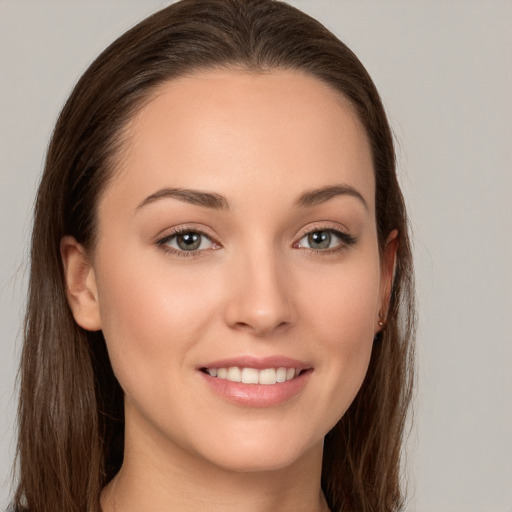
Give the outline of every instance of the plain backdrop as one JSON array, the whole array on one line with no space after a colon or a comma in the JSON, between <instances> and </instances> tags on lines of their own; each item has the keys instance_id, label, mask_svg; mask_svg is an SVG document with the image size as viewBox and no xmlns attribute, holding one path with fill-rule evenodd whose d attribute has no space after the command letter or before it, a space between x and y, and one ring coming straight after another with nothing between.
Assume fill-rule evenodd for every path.
<instances>
[{"instance_id":1,"label":"plain backdrop","mask_svg":"<svg viewBox=\"0 0 512 512\"><path fill-rule=\"evenodd\" d=\"M404 475L409 488L408 512L512 512L512 97L512 2L508 0L297 0L292 3L322 21L355 51L368 69L380 91L396 135L400 177L411 217L414 234L420 316L418 343L418 390L416 395L414 423L406 452L407 465ZM27 274L27 255L31 208L46 149L57 114L75 82L97 54L126 29L167 3L155 0L52 0L0 0L0 507L3 511L11 493L11 466L14 450L16 396L15 382L20 346L20 330Z\"/></svg>"}]
</instances>

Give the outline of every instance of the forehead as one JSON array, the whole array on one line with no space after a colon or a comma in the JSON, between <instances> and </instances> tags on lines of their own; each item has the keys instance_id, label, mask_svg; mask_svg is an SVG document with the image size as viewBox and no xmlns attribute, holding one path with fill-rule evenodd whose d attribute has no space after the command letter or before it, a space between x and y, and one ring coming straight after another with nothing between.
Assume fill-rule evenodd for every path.
<instances>
[{"instance_id":1,"label":"forehead","mask_svg":"<svg viewBox=\"0 0 512 512\"><path fill-rule=\"evenodd\" d=\"M125 194L134 202L162 187L184 187L215 191L227 195L241 195L245 189L253 195L278 191L292 195L301 193L305 189L343 183L359 188L373 209L374 181L371 154L365 131L348 100L322 81L298 71L282 70L254 73L241 70L222 70L202 71L164 83L129 122L117 167L110 188Z\"/></svg>"}]
</instances>

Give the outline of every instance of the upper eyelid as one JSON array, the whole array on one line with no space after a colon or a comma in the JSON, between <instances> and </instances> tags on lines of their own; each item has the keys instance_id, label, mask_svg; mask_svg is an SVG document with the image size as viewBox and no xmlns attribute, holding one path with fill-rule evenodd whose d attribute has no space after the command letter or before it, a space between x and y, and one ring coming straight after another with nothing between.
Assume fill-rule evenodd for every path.
<instances>
[{"instance_id":1,"label":"upper eyelid","mask_svg":"<svg viewBox=\"0 0 512 512\"><path fill-rule=\"evenodd\" d=\"M223 247L210 236L202 231L197 229L183 229L178 227L170 230L167 233L160 236L155 240L155 245L166 253L170 253L178 257L199 257L208 251L217 249ZM189 251L174 247L169 244L170 241L180 235L186 233L196 233L206 238L212 246L217 246L201 249L195 249Z\"/></svg>"},{"instance_id":2,"label":"upper eyelid","mask_svg":"<svg viewBox=\"0 0 512 512\"><path fill-rule=\"evenodd\" d=\"M171 232L157 239L157 243L162 243L167 240L175 238L180 235L190 233L194 233L198 234L214 243L216 243L212 238L212 237L205 233L201 231L195 230L182 230L184 231L179 231Z\"/></svg>"},{"instance_id":3,"label":"upper eyelid","mask_svg":"<svg viewBox=\"0 0 512 512\"><path fill-rule=\"evenodd\" d=\"M296 236L296 239L300 239L309 234L318 231L330 231L339 232L345 234L349 236L353 236L350 231L347 227L340 223L329 221L324 222L320 221L308 225L302 228L301 229Z\"/></svg>"},{"instance_id":4,"label":"upper eyelid","mask_svg":"<svg viewBox=\"0 0 512 512\"><path fill-rule=\"evenodd\" d=\"M197 233L208 238L211 242L219 243L214 235L209 232L210 230L206 228L198 227L191 225L182 225L168 228L160 232L155 238L155 242L158 243L164 240L186 233Z\"/></svg>"},{"instance_id":5,"label":"upper eyelid","mask_svg":"<svg viewBox=\"0 0 512 512\"><path fill-rule=\"evenodd\" d=\"M339 238L340 242L336 248L324 249L317 249L305 247L296 247L305 250L310 250L316 252L323 253L327 253L334 250L345 247L354 245L358 241L358 237L350 233L348 229L344 228L329 226L323 225L325 226L315 226L303 232L301 236L297 238L295 242L293 242L293 246L297 245L303 239L312 233L323 231L329 231L335 234L335 236Z\"/></svg>"},{"instance_id":6,"label":"upper eyelid","mask_svg":"<svg viewBox=\"0 0 512 512\"><path fill-rule=\"evenodd\" d=\"M172 227L164 230L155 237L155 243L160 244L169 239L180 234L192 232L197 233L207 238L213 243L223 246L216 235L210 232L214 231L205 226L195 225L192 223ZM354 239L356 238L347 227L340 223L331 221L318 221L307 225L299 230L294 236L292 240L292 244L296 243L301 239L308 235L317 231L330 231L341 234Z\"/></svg>"}]
</instances>

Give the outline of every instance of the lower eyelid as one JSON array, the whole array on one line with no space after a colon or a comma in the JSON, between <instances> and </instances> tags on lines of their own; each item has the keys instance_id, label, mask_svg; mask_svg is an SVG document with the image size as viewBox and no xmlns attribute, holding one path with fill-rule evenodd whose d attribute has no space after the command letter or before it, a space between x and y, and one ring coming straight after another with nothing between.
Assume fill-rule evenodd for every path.
<instances>
[{"instance_id":1,"label":"lower eyelid","mask_svg":"<svg viewBox=\"0 0 512 512\"><path fill-rule=\"evenodd\" d=\"M205 251L218 249L223 246L217 242L210 236L202 231L195 229L180 229L169 233L154 243L166 253L171 253L180 257L196 257L202 255ZM322 227L318 226L305 232L293 245L294 248L298 248L315 254L322 253L336 253L356 243L357 238L341 230L329 227ZM180 235L187 233L196 233L208 241L209 247L201 249L187 250L176 247L171 247L168 243ZM329 232L339 239L335 246L321 249L299 245L300 241L309 236L310 234L323 231Z\"/></svg>"},{"instance_id":2,"label":"lower eyelid","mask_svg":"<svg viewBox=\"0 0 512 512\"><path fill-rule=\"evenodd\" d=\"M300 237L298 241L293 244L296 248L308 249L312 251L319 252L325 252L334 251L337 249L352 245L356 243L357 239L353 236L349 234L338 229L331 228L327 227L316 227L316 225L313 229L309 230ZM306 238L311 234L316 232L328 232L332 234L339 239L339 243L336 246L324 249L316 249L299 245L300 241Z\"/></svg>"},{"instance_id":3,"label":"lower eyelid","mask_svg":"<svg viewBox=\"0 0 512 512\"><path fill-rule=\"evenodd\" d=\"M164 236L159 238L154 244L162 250L163 250L165 254L170 254L179 257L195 257L202 256L206 251L215 250L222 246L210 236L204 232L198 229L189 228L187 229L177 229L172 231ZM194 233L200 235L202 239L201 246L205 241L209 247L187 250L169 245L171 241L175 240L179 236L188 233Z\"/></svg>"}]
</instances>

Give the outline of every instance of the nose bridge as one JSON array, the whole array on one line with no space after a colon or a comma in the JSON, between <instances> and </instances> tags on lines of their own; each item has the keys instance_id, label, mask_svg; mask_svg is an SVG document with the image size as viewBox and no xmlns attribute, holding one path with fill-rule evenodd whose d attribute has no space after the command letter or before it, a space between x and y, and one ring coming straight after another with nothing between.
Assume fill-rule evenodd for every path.
<instances>
[{"instance_id":1,"label":"nose bridge","mask_svg":"<svg viewBox=\"0 0 512 512\"><path fill-rule=\"evenodd\" d=\"M294 311L290 285L285 256L277 251L270 243L264 245L259 243L257 249L244 251L237 254L230 270L229 280L232 284L226 310L226 321L231 327L248 330L258 335L264 335L279 327L290 325L294 322Z\"/></svg>"}]
</instances>

